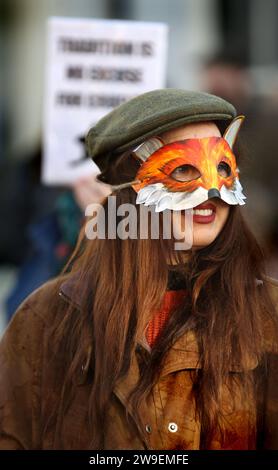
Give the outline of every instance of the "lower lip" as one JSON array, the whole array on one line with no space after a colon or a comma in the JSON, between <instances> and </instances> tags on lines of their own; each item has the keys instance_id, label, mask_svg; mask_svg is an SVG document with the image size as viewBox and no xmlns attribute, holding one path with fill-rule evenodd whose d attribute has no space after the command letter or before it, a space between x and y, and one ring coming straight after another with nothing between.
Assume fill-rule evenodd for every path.
<instances>
[{"instance_id":1,"label":"lower lip","mask_svg":"<svg viewBox=\"0 0 278 470\"><path fill-rule=\"evenodd\" d=\"M193 215L193 222L197 223L206 224L213 222L215 219L216 213L214 210L211 215L209 215L205 216L196 214L197 215Z\"/></svg>"}]
</instances>

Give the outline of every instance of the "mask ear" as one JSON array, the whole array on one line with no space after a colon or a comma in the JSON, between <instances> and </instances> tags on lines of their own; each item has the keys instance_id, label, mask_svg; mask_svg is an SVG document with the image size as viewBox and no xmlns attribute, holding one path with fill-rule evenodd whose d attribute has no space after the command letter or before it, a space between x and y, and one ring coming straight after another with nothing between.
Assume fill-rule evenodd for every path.
<instances>
[{"instance_id":1,"label":"mask ear","mask_svg":"<svg viewBox=\"0 0 278 470\"><path fill-rule=\"evenodd\" d=\"M158 137L152 137L138 146L132 151L141 162L145 162L151 154L158 150L160 148L165 145L163 141Z\"/></svg>"},{"instance_id":2,"label":"mask ear","mask_svg":"<svg viewBox=\"0 0 278 470\"><path fill-rule=\"evenodd\" d=\"M225 131L223 137L226 140L230 147L232 149L238 134L238 133L245 118L245 116L241 115L235 118L228 127Z\"/></svg>"}]
</instances>

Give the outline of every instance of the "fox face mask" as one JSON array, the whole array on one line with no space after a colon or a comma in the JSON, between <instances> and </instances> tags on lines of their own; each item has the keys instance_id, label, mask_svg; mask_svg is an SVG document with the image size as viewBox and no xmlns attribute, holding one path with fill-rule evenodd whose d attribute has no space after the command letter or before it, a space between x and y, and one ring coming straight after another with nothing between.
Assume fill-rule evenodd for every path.
<instances>
[{"instance_id":1,"label":"fox face mask","mask_svg":"<svg viewBox=\"0 0 278 470\"><path fill-rule=\"evenodd\" d=\"M242 187L239 181L239 172L232 149L244 117L240 115L232 121L222 137L193 138L165 144L159 137L153 137L136 148L132 154L142 163L133 182L129 183L137 193L136 204L154 205L156 213L167 209L174 210L191 209L213 197L218 197L230 205L245 204L244 199L246 199L242 191Z\"/></svg>"}]
</instances>

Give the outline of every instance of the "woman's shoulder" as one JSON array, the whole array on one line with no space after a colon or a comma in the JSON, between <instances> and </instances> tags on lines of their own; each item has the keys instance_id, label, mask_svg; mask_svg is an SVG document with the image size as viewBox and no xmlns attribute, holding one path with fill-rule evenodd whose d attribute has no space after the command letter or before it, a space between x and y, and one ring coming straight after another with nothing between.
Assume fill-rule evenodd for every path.
<instances>
[{"instance_id":1,"label":"woman's shoulder","mask_svg":"<svg viewBox=\"0 0 278 470\"><path fill-rule=\"evenodd\" d=\"M22 331L28 331L29 334L32 334L33 330L52 324L54 318L58 312L62 312L62 306L64 302L61 296L61 290L64 283L67 282L68 275L63 275L50 280L45 283L30 294L20 305L14 314L8 326L6 331L13 329L18 328Z\"/></svg>"},{"instance_id":2,"label":"woman's shoulder","mask_svg":"<svg viewBox=\"0 0 278 470\"><path fill-rule=\"evenodd\" d=\"M60 307L62 300L59 294L61 285L65 280L64 275L45 283L26 298L14 314L0 342L0 449L24 449L39 448L40 436L36 432L39 428L38 424L41 412L41 394L43 378L47 376L47 391L51 384L50 377L54 366L49 367L50 361L46 345L48 345L48 339L53 333L54 316L63 311Z\"/></svg>"}]
</instances>

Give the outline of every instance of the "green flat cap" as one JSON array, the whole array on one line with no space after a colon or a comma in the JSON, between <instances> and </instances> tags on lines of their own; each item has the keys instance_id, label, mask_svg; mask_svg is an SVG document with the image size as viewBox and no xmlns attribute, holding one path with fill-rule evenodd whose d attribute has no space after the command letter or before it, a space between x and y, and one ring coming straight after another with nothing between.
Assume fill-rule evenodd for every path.
<instances>
[{"instance_id":1,"label":"green flat cap","mask_svg":"<svg viewBox=\"0 0 278 470\"><path fill-rule=\"evenodd\" d=\"M87 152L102 170L102 159L107 162L107 154L117 154L142 143L145 139L188 123L205 121L232 120L236 115L236 110L230 103L219 97L207 93L177 89L158 89L140 95L122 104L103 117L97 124L90 129L86 138Z\"/></svg>"}]
</instances>

